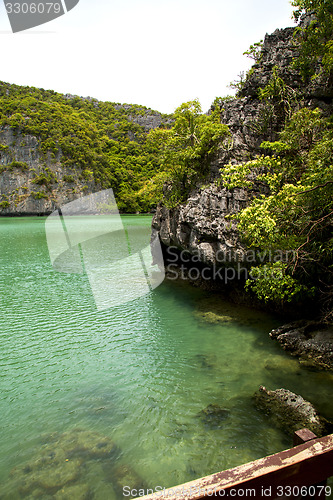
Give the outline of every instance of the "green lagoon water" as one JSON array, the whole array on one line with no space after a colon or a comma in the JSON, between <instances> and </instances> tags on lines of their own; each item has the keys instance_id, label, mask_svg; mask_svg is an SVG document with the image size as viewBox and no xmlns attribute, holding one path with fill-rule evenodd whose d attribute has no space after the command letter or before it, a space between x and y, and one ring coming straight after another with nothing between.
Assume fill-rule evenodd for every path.
<instances>
[{"instance_id":1,"label":"green lagoon water","mask_svg":"<svg viewBox=\"0 0 333 500\"><path fill-rule=\"evenodd\" d=\"M278 321L263 314L223 303L214 296L183 283L167 282L145 296L114 308L98 312L86 276L60 273L51 268L45 236L45 218L1 218L0 223L0 293L1 307L0 330L0 499L61 498L106 500L119 498L119 482L140 478L147 488L168 487L274 453L290 446L290 439L271 425L268 419L254 408L251 397L261 384L273 389L284 387L299 393L314 403L328 417L333 418L332 375L307 370L281 350L266 334ZM65 459L56 481L50 472L50 461L41 459L46 453L57 457L64 446L64 435L70 440L76 431L86 437L91 431L99 443L96 448L103 447L103 439L115 442L117 452L106 456L90 454L80 448L75 455L77 470L71 475L61 471L71 465L71 456ZM151 218L142 216L123 217L125 226L134 226L148 234ZM205 419L201 411L214 403L224 410L221 421ZM214 323L216 305L233 321ZM114 483L118 473L118 490ZM58 458L53 468L60 467ZM41 481L45 462L45 475Z\"/></svg>"}]
</instances>

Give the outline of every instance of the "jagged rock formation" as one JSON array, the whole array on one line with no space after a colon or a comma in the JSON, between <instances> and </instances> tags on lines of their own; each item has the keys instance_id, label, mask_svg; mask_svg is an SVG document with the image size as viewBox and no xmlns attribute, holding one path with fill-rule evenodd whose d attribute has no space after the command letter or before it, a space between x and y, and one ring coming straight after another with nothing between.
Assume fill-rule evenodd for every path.
<instances>
[{"instance_id":1,"label":"jagged rock formation","mask_svg":"<svg viewBox=\"0 0 333 500\"><path fill-rule=\"evenodd\" d=\"M92 178L80 178L80 172L73 168L61 166L61 152L54 158L40 154L39 147L39 142L37 138L30 135L14 134L13 130L8 127L0 132L0 143L9 147L1 153L0 166L11 165L14 160L18 165L4 169L0 176L0 191L2 198L0 213L4 215L39 215L50 214L57 208L85 194L90 194L98 189ZM50 178L45 194L34 181L44 173Z\"/></svg>"},{"instance_id":2,"label":"jagged rock formation","mask_svg":"<svg viewBox=\"0 0 333 500\"><path fill-rule=\"evenodd\" d=\"M212 265L221 266L216 256L218 251L230 251L235 257L235 263L246 250L240 240L235 224L230 221L229 216L246 207L250 200L262 192L263 186L258 185L251 190L234 189L229 192L215 180L219 177L219 171L226 163L238 163L252 159L257 155L265 153L259 146L265 140L276 140L278 131L283 123L274 123L272 127L267 127L263 120L264 103L258 97L259 88L265 87L272 75L273 66L278 66L278 73L289 87L302 91L301 106L320 107L325 115L331 114L333 108L330 88L323 81L312 82L305 88L300 75L290 67L291 60L298 54L293 35L295 28L285 28L265 37L261 58L252 68L238 98L221 100L213 106L219 105L222 123L228 125L232 136L233 146L229 148L222 144L219 154L210 166L209 187L196 186L186 202L175 209L168 209L161 204L158 208L152 226L159 232L160 240L165 247L172 245L193 255L199 255L203 262ZM306 17L303 22L309 22Z\"/></svg>"},{"instance_id":3,"label":"jagged rock formation","mask_svg":"<svg viewBox=\"0 0 333 500\"><path fill-rule=\"evenodd\" d=\"M301 359L302 363L313 365L326 369L333 369L333 330L328 325L312 321L300 320L280 327L271 331L270 336L273 339L278 341L284 350Z\"/></svg>"},{"instance_id":4,"label":"jagged rock formation","mask_svg":"<svg viewBox=\"0 0 333 500\"><path fill-rule=\"evenodd\" d=\"M286 389L268 390L262 385L254 396L254 400L256 407L270 417L273 423L287 433L292 435L294 431L296 431L306 427L319 437L331 432L333 427L331 423L321 416L318 413L312 404L304 399L300 396Z\"/></svg>"},{"instance_id":5,"label":"jagged rock formation","mask_svg":"<svg viewBox=\"0 0 333 500\"><path fill-rule=\"evenodd\" d=\"M198 254L201 262L212 265L216 262L216 255L219 251L222 259L224 254L229 261L228 255L231 250L241 261L245 253L246 249L239 241L235 223L225 219L226 215L235 213L246 206L249 198L247 193L241 189L236 189L232 193L213 184L208 188L196 191L187 201L186 205L170 210L159 204L153 222L153 227L159 231L160 239L166 247L175 246L192 254Z\"/></svg>"}]
</instances>

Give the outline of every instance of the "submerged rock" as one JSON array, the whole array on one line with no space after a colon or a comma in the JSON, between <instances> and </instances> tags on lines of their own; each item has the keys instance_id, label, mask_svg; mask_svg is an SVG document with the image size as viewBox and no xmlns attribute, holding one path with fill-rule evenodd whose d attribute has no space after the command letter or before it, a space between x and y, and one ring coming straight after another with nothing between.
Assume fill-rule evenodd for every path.
<instances>
[{"instance_id":1,"label":"submerged rock","mask_svg":"<svg viewBox=\"0 0 333 500\"><path fill-rule=\"evenodd\" d=\"M60 434L55 433L50 435L38 454L27 463L20 467L13 469L11 473L12 495L17 494L24 498L53 498L59 500L65 500L75 498L85 499L92 498L90 490L85 480L87 468L94 460L100 462L106 461L113 464L118 457L119 451L117 447L111 439L96 432L85 430L76 429Z\"/></svg>"},{"instance_id":2,"label":"submerged rock","mask_svg":"<svg viewBox=\"0 0 333 500\"><path fill-rule=\"evenodd\" d=\"M39 488L44 493L54 494L63 487L78 480L81 473L80 469L82 464L82 460L76 459L72 460L66 459L64 453L57 453L44 455L32 462L22 470L23 475L21 477L20 470L17 470L13 477L19 482L19 493L26 495Z\"/></svg>"},{"instance_id":3,"label":"submerged rock","mask_svg":"<svg viewBox=\"0 0 333 500\"><path fill-rule=\"evenodd\" d=\"M266 389L265 387L261 386L259 392L255 393L254 398L255 403L258 409L266 413L272 420L276 426L280 428L285 432L292 435L295 431L306 427L320 437L332 431L333 425L324 418L320 416L314 407L311 403L303 399L303 397L283 388L272 391Z\"/></svg>"},{"instance_id":4,"label":"submerged rock","mask_svg":"<svg viewBox=\"0 0 333 500\"><path fill-rule=\"evenodd\" d=\"M230 414L229 410L226 409L215 403L209 405L204 409L197 414L197 415L206 426L211 429L217 429L222 427L222 423L228 418Z\"/></svg>"},{"instance_id":5,"label":"submerged rock","mask_svg":"<svg viewBox=\"0 0 333 500\"><path fill-rule=\"evenodd\" d=\"M254 326L258 327L258 311L249 307L231 302L222 297L218 294L213 293L197 302L196 306L195 315L199 320L206 323L226 325L228 324L235 323L250 327ZM264 328L267 322L267 328L270 328L272 324L270 316L262 312L260 314L260 326Z\"/></svg>"},{"instance_id":6,"label":"submerged rock","mask_svg":"<svg viewBox=\"0 0 333 500\"><path fill-rule=\"evenodd\" d=\"M214 324L225 323L229 323L233 321L232 317L227 315L223 315L215 314L217 313L210 311L206 311L208 312L197 312L196 315L201 319L209 323Z\"/></svg>"},{"instance_id":7,"label":"submerged rock","mask_svg":"<svg viewBox=\"0 0 333 500\"><path fill-rule=\"evenodd\" d=\"M54 433L44 438L40 452L27 463L12 470L10 479L4 486L0 494L1 500L17 500L24 498L31 500L91 500L103 498L110 500L123 497L123 486L128 486L132 489L143 489L145 484L138 474L128 465L119 461L120 451L110 438L89 430L75 429L61 434Z\"/></svg>"},{"instance_id":8,"label":"submerged rock","mask_svg":"<svg viewBox=\"0 0 333 500\"><path fill-rule=\"evenodd\" d=\"M137 491L145 489L145 484L141 477L129 466L124 464L116 466L113 472L114 488L120 499L123 494L123 487L126 486L130 487L131 490L137 490Z\"/></svg>"},{"instance_id":9,"label":"submerged rock","mask_svg":"<svg viewBox=\"0 0 333 500\"><path fill-rule=\"evenodd\" d=\"M85 484L81 484L77 485L74 485L63 488L56 493L56 494L53 498L56 500L71 500L76 499L85 500L89 500L93 497L91 497L91 493L89 487Z\"/></svg>"},{"instance_id":10,"label":"submerged rock","mask_svg":"<svg viewBox=\"0 0 333 500\"><path fill-rule=\"evenodd\" d=\"M214 369L218 363L218 359L216 355L210 354L198 354L196 355L195 356L195 360L200 366L200 368L207 369Z\"/></svg>"},{"instance_id":11,"label":"submerged rock","mask_svg":"<svg viewBox=\"0 0 333 500\"><path fill-rule=\"evenodd\" d=\"M333 369L333 326L313 321L301 320L284 325L271 331L269 335L273 339L278 341L285 351L289 352L294 356L300 357L301 363L331 370Z\"/></svg>"}]
</instances>

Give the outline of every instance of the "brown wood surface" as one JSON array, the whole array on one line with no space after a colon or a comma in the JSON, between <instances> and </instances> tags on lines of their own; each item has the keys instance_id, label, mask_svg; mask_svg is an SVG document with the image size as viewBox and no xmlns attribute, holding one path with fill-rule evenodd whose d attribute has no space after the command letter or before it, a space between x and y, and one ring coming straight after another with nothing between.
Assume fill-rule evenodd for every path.
<instances>
[{"instance_id":1,"label":"brown wood surface","mask_svg":"<svg viewBox=\"0 0 333 500\"><path fill-rule=\"evenodd\" d=\"M215 497L222 498L284 498L280 491L287 493L286 498L296 498L288 494L287 487L307 487L318 484L333 475L333 434L322 438L314 439L306 443L270 456L218 473L146 496L141 496L140 500L197 500Z\"/></svg>"},{"instance_id":2,"label":"brown wood surface","mask_svg":"<svg viewBox=\"0 0 333 500\"><path fill-rule=\"evenodd\" d=\"M311 441L317 437L313 432L306 428L298 430L294 434L293 445L295 446ZM327 480L325 480L313 486L316 486L315 494L307 495L301 498L303 500L311 500L326 499L325 490L325 486L327 486ZM319 488L323 486L324 488Z\"/></svg>"},{"instance_id":3,"label":"brown wood surface","mask_svg":"<svg viewBox=\"0 0 333 500\"><path fill-rule=\"evenodd\" d=\"M295 446L302 444L317 438L317 437L313 432L306 428L295 431L294 435L293 444Z\"/></svg>"}]
</instances>

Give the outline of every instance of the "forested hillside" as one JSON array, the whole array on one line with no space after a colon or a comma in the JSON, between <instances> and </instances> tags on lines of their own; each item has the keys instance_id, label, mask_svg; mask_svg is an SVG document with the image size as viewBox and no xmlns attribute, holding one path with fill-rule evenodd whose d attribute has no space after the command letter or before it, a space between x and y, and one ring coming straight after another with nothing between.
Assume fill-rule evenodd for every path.
<instances>
[{"instance_id":1,"label":"forested hillside","mask_svg":"<svg viewBox=\"0 0 333 500\"><path fill-rule=\"evenodd\" d=\"M66 203L66 192L68 200L80 195L101 189L112 187L117 198L119 209L124 212L149 211L156 201L139 193L147 180L157 173L158 166L155 153L146 145L146 137L150 129L164 125L168 126L172 118L138 105L124 105L108 102L100 102L95 99L61 94L31 87L22 87L0 82L0 173L7 172L7 178L2 177L0 208L4 211L20 212L20 204L24 214L24 200L28 199L45 201L38 211L51 211L57 199ZM21 177L21 182L16 183L17 177ZM11 191L11 184L16 188Z\"/></svg>"}]
</instances>

